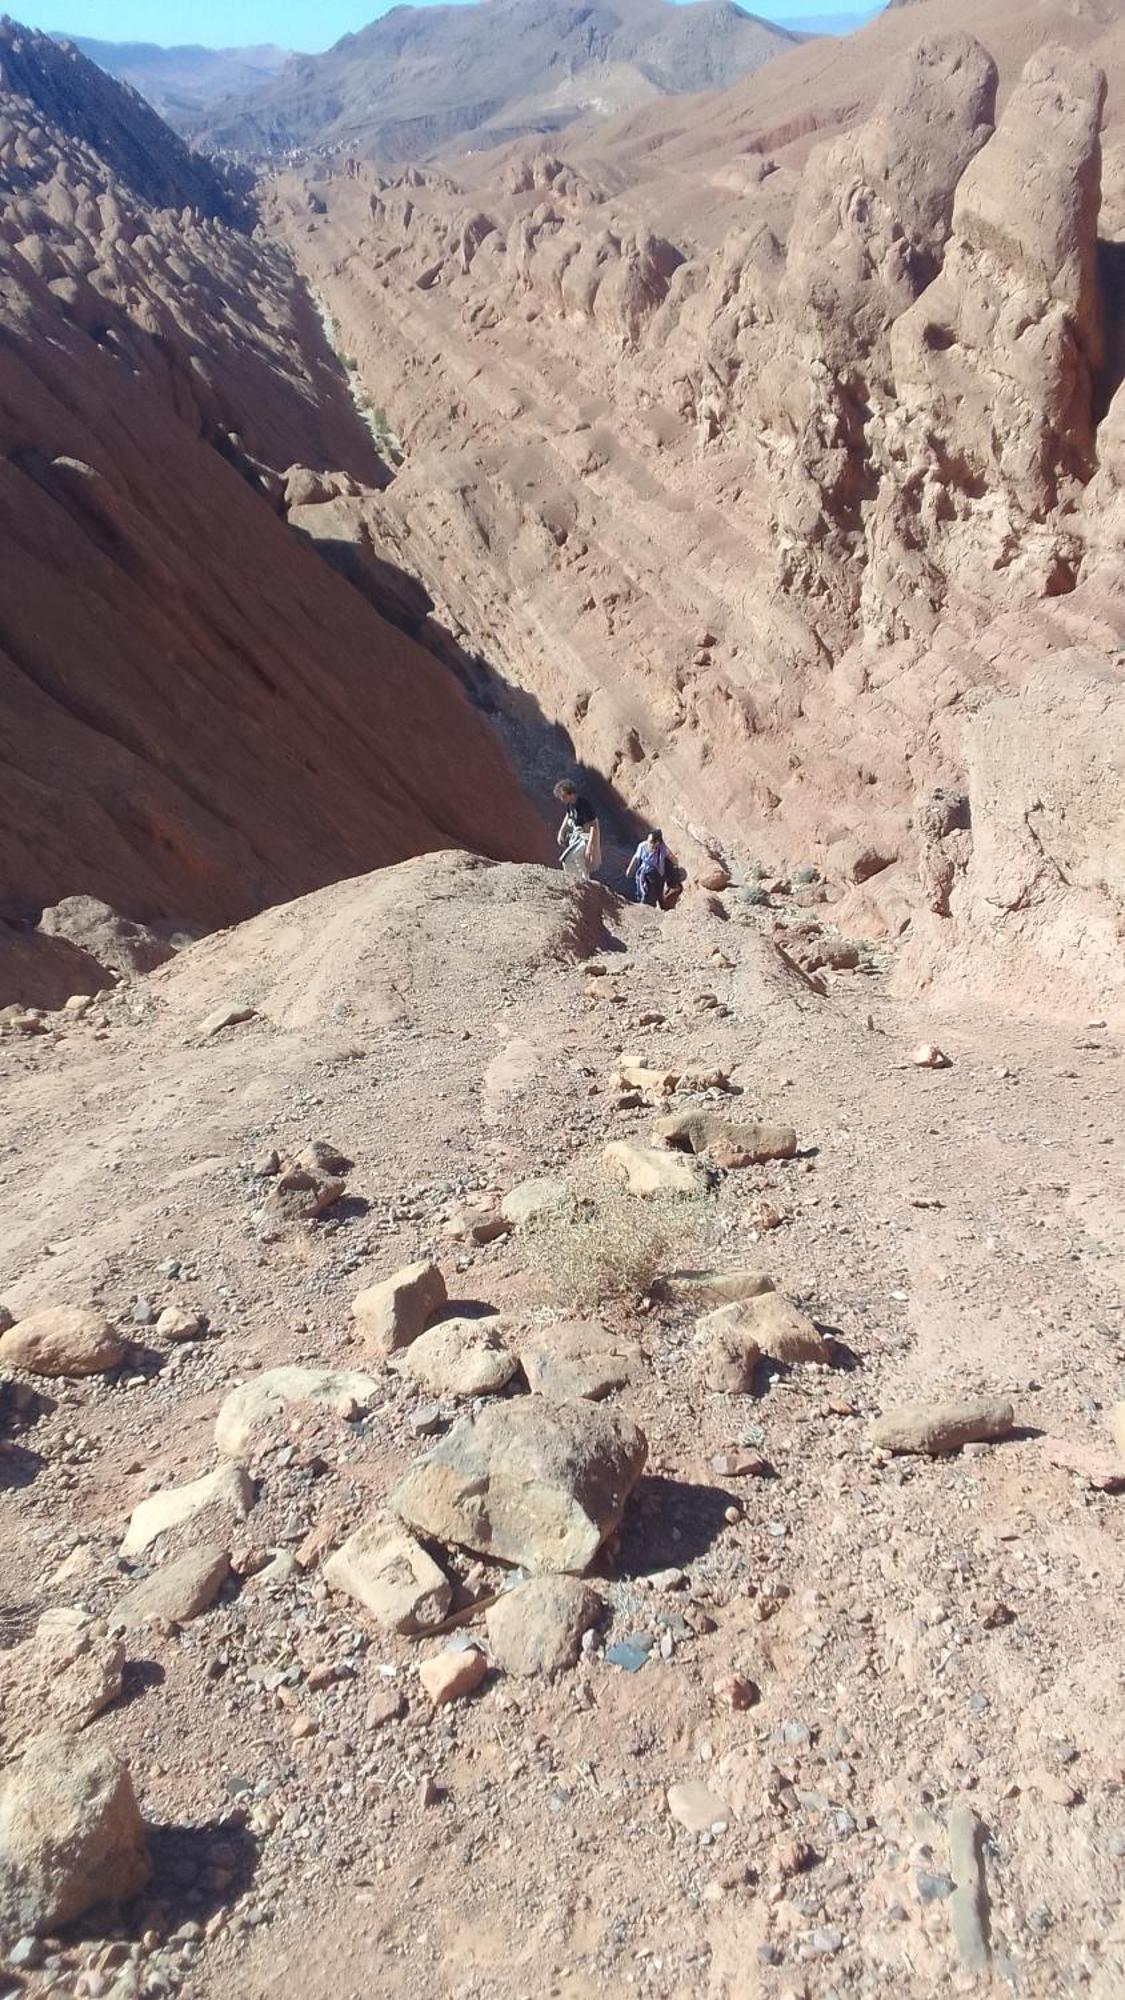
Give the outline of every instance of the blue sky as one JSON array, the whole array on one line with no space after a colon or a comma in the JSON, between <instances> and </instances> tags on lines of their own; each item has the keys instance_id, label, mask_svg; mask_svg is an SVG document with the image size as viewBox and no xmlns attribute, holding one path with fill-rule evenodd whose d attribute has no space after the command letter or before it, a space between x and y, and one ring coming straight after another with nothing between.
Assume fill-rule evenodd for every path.
<instances>
[{"instance_id":1,"label":"blue sky","mask_svg":"<svg viewBox=\"0 0 1125 2000\"><path fill-rule=\"evenodd\" d=\"M154 0L76 0L46 0L47 12L43 13L44 0L5 0L11 12L41 27L114 41L146 41L164 44L199 43L218 48L268 42L307 51L322 49L389 9L392 0ZM748 9L780 21L850 6L848 0L773 0L772 6L757 0L743 0ZM868 11L863 0L850 0L851 6Z\"/></svg>"}]
</instances>

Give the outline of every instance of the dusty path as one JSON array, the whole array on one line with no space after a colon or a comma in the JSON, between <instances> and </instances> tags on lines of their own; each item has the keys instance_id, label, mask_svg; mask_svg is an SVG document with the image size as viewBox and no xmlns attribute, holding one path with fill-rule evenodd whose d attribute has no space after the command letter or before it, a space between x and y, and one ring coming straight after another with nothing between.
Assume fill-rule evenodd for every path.
<instances>
[{"instance_id":1,"label":"dusty path","mask_svg":"<svg viewBox=\"0 0 1125 2000\"><path fill-rule=\"evenodd\" d=\"M1124 1073L1119 1045L1098 1030L1061 1035L997 1020L941 1020L887 997L879 975L841 975L823 1000L785 973L753 929L686 906L674 919L621 909L597 986L567 948L578 925L552 877L431 859L314 897L206 943L59 1039L1 1043L0 1235L6 1303L97 1301L144 1343L135 1300L208 1312L214 1337L152 1357L110 1384L72 1384L12 1437L1 1507L6 1644L60 1602L107 1614L127 1585L116 1551L129 1510L152 1486L188 1479L214 1462L211 1429L222 1392L260 1367L299 1358L363 1365L349 1339L351 1297L362 1286L431 1249L460 1297L525 1311L543 1308L520 1237L472 1250L445 1237L441 1220L464 1188L502 1188L547 1171L598 1186L605 1139L647 1135L652 1109L618 1110L609 1083L620 1049L727 1069L744 1091L735 1108L796 1126L802 1158L725 1174L716 1195L680 1211L682 1262L759 1263L838 1340L839 1367L795 1369L748 1399L700 1388L687 1307L606 1306L606 1321L640 1336L650 1366L619 1399L648 1433L651 1464L602 1581L611 1611L597 1650L551 1687L497 1676L471 1702L434 1713L416 1684L417 1641L381 1639L309 1570L274 1595L250 1584L183 1629L132 1637L125 1699L91 1726L128 1752L146 1815L159 1826L156 1882L123 1935L157 1934L146 1964L191 1996L582 1995L933 1994L943 1989L1117 1995L1125 1978L1121 1709L1123 1506L1048 1462L1044 1435L1109 1447L1103 1411L1120 1394ZM318 1520L343 1531L422 1447L408 1422L423 1396L390 1375L383 1408L256 1465L262 1492L241 1538L247 1549L292 1548ZM352 1158L348 1220L263 1242L251 1158L322 1135ZM944 1400L983 1391L1010 1393L1020 1430L948 1460L879 1459L866 1438L870 1415L911 1399ZM948 1840L961 1801L983 1826L991 1968L974 1981ZM668 1817L666 1786L703 1779L730 1810L726 1832L698 1836ZM201 1042L198 1020L235 998L257 1005L258 1018ZM606 1663L601 1647L635 1632L657 1642L638 1673ZM738 1712L711 1690L734 1671L753 1681L761 1700ZM761 1452L772 1479L716 1472L715 1454ZM376 1727L370 1698L388 1686L405 1692L406 1714ZM923 1073L908 1058L920 1039L940 1040L953 1067ZM74 1993L81 1951L30 1989ZM753 1228L764 1204L783 1224Z\"/></svg>"}]
</instances>

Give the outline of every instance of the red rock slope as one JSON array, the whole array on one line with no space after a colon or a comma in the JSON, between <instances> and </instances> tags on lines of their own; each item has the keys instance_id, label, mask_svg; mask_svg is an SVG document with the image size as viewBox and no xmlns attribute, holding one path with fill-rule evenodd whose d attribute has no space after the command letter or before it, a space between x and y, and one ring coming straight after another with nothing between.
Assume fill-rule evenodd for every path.
<instances>
[{"instance_id":1,"label":"red rock slope","mask_svg":"<svg viewBox=\"0 0 1125 2000\"><path fill-rule=\"evenodd\" d=\"M28 916L65 895L93 893L132 917L209 928L337 878L433 848L463 844L503 858L541 853L543 833L493 738L448 671L336 574L280 517L281 472L296 459L377 483L380 467L311 306L285 255L251 235L228 191L142 105L75 54L6 24L0 34L0 914Z\"/></svg>"}]
</instances>

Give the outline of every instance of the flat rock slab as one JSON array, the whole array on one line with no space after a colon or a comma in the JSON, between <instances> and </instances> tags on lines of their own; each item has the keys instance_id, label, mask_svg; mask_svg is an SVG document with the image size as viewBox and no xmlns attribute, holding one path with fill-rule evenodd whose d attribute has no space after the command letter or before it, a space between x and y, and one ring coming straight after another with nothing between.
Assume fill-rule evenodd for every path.
<instances>
[{"instance_id":1,"label":"flat rock slab","mask_svg":"<svg viewBox=\"0 0 1125 2000\"><path fill-rule=\"evenodd\" d=\"M453 1598L450 1582L436 1562L394 1521L379 1518L358 1528L323 1565L324 1581L360 1604L383 1631L407 1634L419 1633L443 1623Z\"/></svg>"},{"instance_id":2,"label":"flat rock slab","mask_svg":"<svg viewBox=\"0 0 1125 2000\"><path fill-rule=\"evenodd\" d=\"M136 1585L118 1604L111 1621L128 1629L136 1629L154 1622L177 1624L187 1623L211 1607L230 1574L229 1552L219 1544L210 1544L191 1550L160 1568Z\"/></svg>"},{"instance_id":3,"label":"flat rock slab","mask_svg":"<svg viewBox=\"0 0 1125 2000\"><path fill-rule=\"evenodd\" d=\"M492 1394L506 1387L520 1365L505 1336L505 1322L498 1317L481 1319L456 1318L433 1325L406 1348L388 1357L388 1366L396 1373L440 1396L467 1397Z\"/></svg>"},{"instance_id":4,"label":"flat rock slab","mask_svg":"<svg viewBox=\"0 0 1125 2000\"><path fill-rule=\"evenodd\" d=\"M592 1587L572 1576L537 1576L504 1593L489 1609L486 1616L487 1639L494 1659L505 1672L521 1677L553 1675L576 1665L584 1633L598 1622L604 1606Z\"/></svg>"},{"instance_id":5,"label":"flat rock slab","mask_svg":"<svg viewBox=\"0 0 1125 2000\"><path fill-rule=\"evenodd\" d=\"M701 1834L724 1829L730 1824L733 1814L727 1802L699 1781L686 1781L669 1786L667 1793L667 1804L670 1815L690 1832Z\"/></svg>"},{"instance_id":6,"label":"flat rock slab","mask_svg":"<svg viewBox=\"0 0 1125 2000\"><path fill-rule=\"evenodd\" d=\"M512 1188L502 1199L501 1212L510 1225L518 1229L534 1225L545 1217L569 1212L575 1205L575 1195L570 1186L562 1180L544 1177L525 1181Z\"/></svg>"},{"instance_id":7,"label":"flat rock slab","mask_svg":"<svg viewBox=\"0 0 1125 2000\"><path fill-rule=\"evenodd\" d=\"M131 1557L141 1554L162 1535L214 1511L237 1521L246 1518L254 1502L254 1487L242 1466L228 1464L183 1485L161 1490L138 1504L133 1510L121 1548L122 1557Z\"/></svg>"},{"instance_id":8,"label":"flat rock slab","mask_svg":"<svg viewBox=\"0 0 1125 2000\"><path fill-rule=\"evenodd\" d=\"M597 1320L571 1320L529 1330L518 1337L519 1360L532 1393L558 1400L583 1399L596 1401L637 1380L645 1368L645 1358L638 1344L624 1336L613 1335Z\"/></svg>"},{"instance_id":9,"label":"flat rock slab","mask_svg":"<svg viewBox=\"0 0 1125 2000\"><path fill-rule=\"evenodd\" d=\"M98 1311L88 1308L52 1307L40 1309L21 1319L0 1336L0 1363L46 1377L81 1378L118 1367L125 1354L125 1344L112 1325Z\"/></svg>"},{"instance_id":10,"label":"flat rock slab","mask_svg":"<svg viewBox=\"0 0 1125 2000\"><path fill-rule=\"evenodd\" d=\"M792 1158L797 1150L797 1137L793 1128L773 1127L753 1121L728 1119L717 1112L686 1111L670 1114L659 1119L652 1131L657 1144L684 1149L694 1154L721 1151L728 1158L741 1157L748 1165Z\"/></svg>"},{"instance_id":11,"label":"flat rock slab","mask_svg":"<svg viewBox=\"0 0 1125 2000\"><path fill-rule=\"evenodd\" d=\"M537 1397L487 1406L478 1416L463 1419L438 1445L404 1474L390 1494L390 1505L409 1526L422 1535L540 1572L584 1572L621 1519L627 1498L640 1477L648 1451L642 1431L618 1413L586 1401L556 1403Z\"/></svg>"},{"instance_id":12,"label":"flat rock slab","mask_svg":"<svg viewBox=\"0 0 1125 2000\"><path fill-rule=\"evenodd\" d=\"M376 1352L387 1354L409 1345L435 1320L448 1303L446 1285L440 1269L431 1261L421 1261L400 1270L384 1281L359 1293L353 1303L353 1316L358 1330L366 1345Z\"/></svg>"},{"instance_id":13,"label":"flat rock slab","mask_svg":"<svg viewBox=\"0 0 1125 2000\"><path fill-rule=\"evenodd\" d=\"M872 1423L869 1434L872 1446L894 1453L940 1455L956 1452L968 1443L997 1440L1007 1436L1014 1427L1014 1412L1010 1402L999 1397L948 1404L915 1404L887 1413Z\"/></svg>"},{"instance_id":14,"label":"flat rock slab","mask_svg":"<svg viewBox=\"0 0 1125 2000\"><path fill-rule=\"evenodd\" d=\"M262 1430L304 1407L322 1409L336 1414L342 1421L357 1416L384 1392L376 1378L357 1371L285 1365L262 1372L229 1393L222 1403L215 1425L215 1445L224 1456L237 1459L250 1456Z\"/></svg>"},{"instance_id":15,"label":"flat rock slab","mask_svg":"<svg viewBox=\"0 0 1125 2000\"><path fill-rule=\"evenodd\" d=\"M705 1174L693 1159L669 1150L639 1146L627 1141L615 1141L604 1147L603 1160L607 1170L614 1178L623 1181L630 1193L644 1197L660 1194L697 1196L705 1193L708 1185Z\"/></svg>"}]
</instances>

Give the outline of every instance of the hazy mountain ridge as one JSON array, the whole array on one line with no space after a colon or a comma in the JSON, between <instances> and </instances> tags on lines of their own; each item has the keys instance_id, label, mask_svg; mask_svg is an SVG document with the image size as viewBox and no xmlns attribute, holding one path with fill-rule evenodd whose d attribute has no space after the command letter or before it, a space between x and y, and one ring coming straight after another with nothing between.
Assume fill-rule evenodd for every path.
<instances>
[{"instance_id":1,"label":"hazy mountain ridge","mask_svg":"<svg viewBox=\"0 0 1125 2000\"><path fill-rule=\"evenodd\" d=\"M477 6L398 7L319 56L295 58L275 79L190 124L193 137L214 149L245 157L268 158L296 151L328 153L348 149L367 157L398 159L420 156L455 139L463 146L492 144L519 131L552 131L588 112L600 115L658 95L726 88L801 38L724 0L698 0L686 7L665 0L601 0L593 6L575 6L567 0L483 0Z\"/></svg>"},{"instance_id":2,"label":"hazy mountain ridge","mask_svg":"<svg viewBox=\"0 0 1125 2000\"><path fill-rule=\"evenodd\" d=\"M171 124L188 114L196 114L230 94L252 90L276 75L290 59L291 51L269 44L239 48L214 49L197 45L164 46L145 42L115 42L61 32L54 39L70 42L108 74L136 88Z\"/></svg>"}]
</instances>

